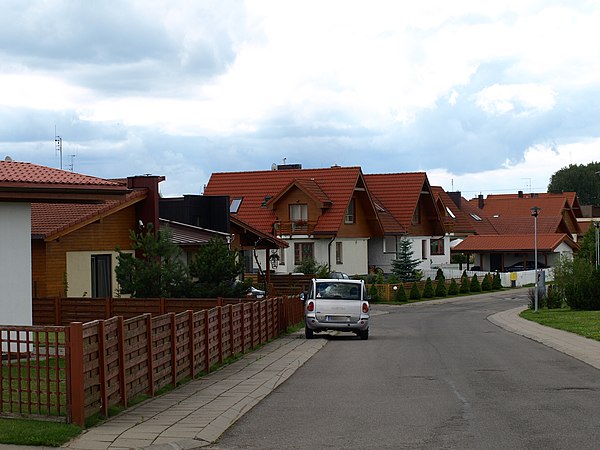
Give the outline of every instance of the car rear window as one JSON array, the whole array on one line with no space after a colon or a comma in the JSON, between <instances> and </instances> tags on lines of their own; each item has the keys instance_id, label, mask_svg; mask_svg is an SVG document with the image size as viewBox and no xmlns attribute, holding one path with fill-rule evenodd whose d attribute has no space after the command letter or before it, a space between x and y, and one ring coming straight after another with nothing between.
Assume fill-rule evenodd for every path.
<instances>
[{"instance_id":1,"label":"car rear window","mask_svg":"<svg viewBox=\"0 0 600 450\"><path fill-rule=\"evenodd\" d=\"M316 298L331 299L360 300L360 285L351 283L342 283L333 281L331 282L320 282L316 283Z\"/></svg>"}]
</instances>

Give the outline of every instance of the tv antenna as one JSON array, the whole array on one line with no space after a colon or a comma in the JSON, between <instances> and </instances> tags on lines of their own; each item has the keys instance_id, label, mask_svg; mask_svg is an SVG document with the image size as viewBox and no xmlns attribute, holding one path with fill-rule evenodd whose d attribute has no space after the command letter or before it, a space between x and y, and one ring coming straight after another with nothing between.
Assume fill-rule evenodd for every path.
<instances>
[{"instance_id":1,"label":"tv antenna","mask_svg":"<svg viewBox=\"0 0 600 450\"><path fill-rule=\"evenodd\" d=\"M57 135L56 130L56 124L55 126L55 140L54 138L55 144L55 153L58 153L60 157L60 168L62 171L63 167L62 148L62 140L61 136Z\"/></svg>"}]
</instances>

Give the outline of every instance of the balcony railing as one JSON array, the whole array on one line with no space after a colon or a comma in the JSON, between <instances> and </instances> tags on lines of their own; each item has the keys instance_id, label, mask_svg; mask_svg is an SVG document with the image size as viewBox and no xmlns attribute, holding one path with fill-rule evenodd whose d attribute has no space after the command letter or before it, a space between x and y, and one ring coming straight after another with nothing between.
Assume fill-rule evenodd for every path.
<instances>
[{"instance_id":1,"label":"balcony railing","mask_svg":"<svg viewBox=\"0 0 600 450\"><path fill-rule=\"evenodd\" d=\"M312 235L317 222L313 221L315 222L300 220L298 221L276 221L273 226L274 228L274 234L278 236L287 235Z\"/></svg>"}]
</instances>

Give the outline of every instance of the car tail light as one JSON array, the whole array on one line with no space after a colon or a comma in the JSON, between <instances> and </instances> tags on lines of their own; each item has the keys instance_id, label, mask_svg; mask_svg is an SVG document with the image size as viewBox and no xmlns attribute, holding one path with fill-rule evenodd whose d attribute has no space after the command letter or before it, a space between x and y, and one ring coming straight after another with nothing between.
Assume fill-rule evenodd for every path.
<instances>
[{"instance_id":1,"label":"car tail light","mask_svg":"<svg viewBox=\"0 0 600 450\"><path fill-rule=\"evenodd\" d=\"M313 301L310 301L307 305L307 311L312 312L314 311L315 307L315 305Z\"/></svg>"},{"instance_id":2,"label":"car tail light","mask_svg":"<svg viewBox=\"0 0 600 450\"><path fill-rule=\"evenodd\" d=\"M362 312L364 313L368 313L369 311L369 307L368 303L363 303L362 306Z\"/></svg>"}]
</instances>

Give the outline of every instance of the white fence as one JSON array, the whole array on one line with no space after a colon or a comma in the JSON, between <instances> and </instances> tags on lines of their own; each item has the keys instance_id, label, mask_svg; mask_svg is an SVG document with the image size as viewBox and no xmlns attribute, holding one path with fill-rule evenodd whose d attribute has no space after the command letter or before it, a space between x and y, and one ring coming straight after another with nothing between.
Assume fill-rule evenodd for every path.
<instances>
[{"instance_id":1,"label":"white fence","mask_svg":"<svg viewBox=\"0 0 600 450\"><path fill-rule=\"evenodd\" d=\"M515 287L522 287L526 285L535 285L535 270L529 270L527 271L512 272L516 275ZM453 278L458 279L462 276L463 270L461 270L457 267L447 267L445 266L440 268L443 270L445 278L448 279ZM501 282L503 287L511 287L511 272L501 272L500 274ZM545 278L545 282L553 281L553 272L551 268L549 269L540 269L539 271L545 273L541 277ZM427 269L422 271L424 280L425 279L430 276L433 281L437 273L437 269ZM467 271L467 276L472 277L475 273L479 276L484 276L489 272L481 271Z\"/></svg>"}]
</instances>

